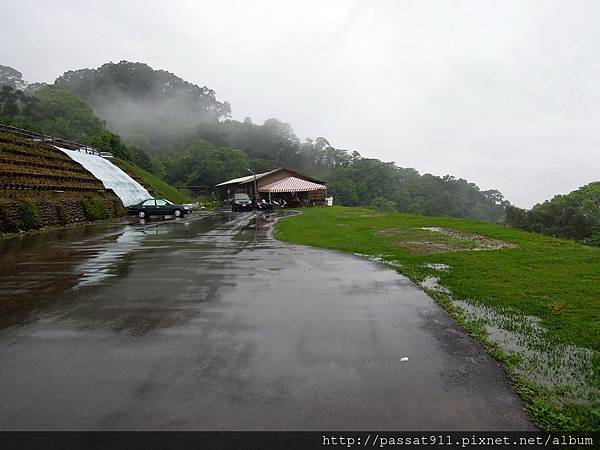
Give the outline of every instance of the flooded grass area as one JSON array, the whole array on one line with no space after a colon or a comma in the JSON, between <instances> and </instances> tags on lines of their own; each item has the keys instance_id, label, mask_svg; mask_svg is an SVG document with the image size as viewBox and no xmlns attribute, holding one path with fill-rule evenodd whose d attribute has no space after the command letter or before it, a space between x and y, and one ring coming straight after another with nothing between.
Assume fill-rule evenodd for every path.
<instances>
[{"instance_id":1,"label":"flooded grass area","mask_svg":"<svg viewBox=\"0 0 600 450\"><path fill-rule=\"evenodd\" d=\"M503 241L476 234L463 231L459 231L441 227L422 227L420 228L395 228L376 231L376 235L392 240L398 247L406 251L419 254L438 253L457 251L471 251L494 250L504 248L513 248L517 246L516 244Z\"/></svg>"},{"instance_id":2,"label":"flooded grass area","mask_svg":"<svg viewBox=\"0 0 600 450\"><path fill-rule=\"evenodd\" d=\"M596 382L593 362L594 354L592 350L571 345L551 342L546 329L541 324L537 317L519 315L509 310L501 311L482 305L475 304L462 300L452 300L453 304L461 308L466 320L480 324L491 342L498 345L509 357L515 357L518 362L514 367L516 372L531 379L535 383L549 391L557 393L550 400L560 407L570 403L579 403L590 408L600 397L600 389Z\"/></svg>"},{"instance_id":3,"label":"flooded grass area","mask_svg":"<svg viewBox=\"0 0 600 450\"><path fill-rule=\"evenodd\" d=\"M535 424L547 430L600 431L600 249L491 224L457 219L400 214L372 213L366 209L338 207L305 211L303 215L279 224L276 236L285 241L352 252L392 267L415 281L444 307L475 339L479 340L496 359L502 361L513 384L523 399Z\"/></svg>"},{"instance_id":4,"label":"flooded grass area","mask_svg":"<svg viewBox=\"0 0 600 450\"><path fill-rule=\"evenodd\" d=\"M592 415L591 420L600 400L600 385L598 367L598 352L587 348L556 342L544 327L538 317L521 315L508 308L495 308L469 301L453 298L450 290L441 284L438 276L428 275L419 283L429 294L450 304L455 315L468 329L485 343L492 354L507 364L517 385L522 394L535 397L532 410L536 417L538 424L563 429L571 423L571 418L559 411L565 410L576 410L575 415ZM551 409L549 421L548 416L548 405Z\"/></svg>"}]
</instances>

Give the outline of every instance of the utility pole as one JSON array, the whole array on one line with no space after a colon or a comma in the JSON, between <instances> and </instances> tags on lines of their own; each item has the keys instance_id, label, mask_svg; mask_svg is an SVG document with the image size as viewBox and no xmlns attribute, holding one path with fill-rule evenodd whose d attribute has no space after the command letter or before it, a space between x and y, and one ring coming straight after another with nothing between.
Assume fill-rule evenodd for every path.
<instances>
[{"instance_id":1,"label":"utility pole","mask_svg":"<svg viewBox=\"0 0 600 450\"><path fill-rule=\"evenodd\" d=\"M254 185L254 199L255 207L257 204L257 198L258 192L257 187L256 176L255 172L248 168L247 167L247 171L248 171L253 175Z\"/></svg>"}]
</instances>

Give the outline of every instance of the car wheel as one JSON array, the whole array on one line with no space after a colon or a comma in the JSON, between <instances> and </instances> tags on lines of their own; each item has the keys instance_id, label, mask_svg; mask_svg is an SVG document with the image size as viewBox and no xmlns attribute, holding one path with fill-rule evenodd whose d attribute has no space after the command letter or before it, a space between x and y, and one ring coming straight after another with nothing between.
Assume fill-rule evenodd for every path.
<instances>
[{"instance_id":1,"label":"car wheel","mask_svg":"<svg viewBox=\"0 0 600 450\"><path fill-rule=\"evenodd\" d=\"M174 212L174 216L177 217L181 217L182 215L182 214L181 210L177 209Z\"/></svg>"},{"instance_id":2,"label":"car wheel","mask_svg":"<svg viewBox=\"0 0 600 450\"><path fill-rule=\"evenodd\" d=\"M145 211L140 211L138 212L138 216L141 220L142 219L146 218L146 214Z\"/></svg>"}]
</instances>

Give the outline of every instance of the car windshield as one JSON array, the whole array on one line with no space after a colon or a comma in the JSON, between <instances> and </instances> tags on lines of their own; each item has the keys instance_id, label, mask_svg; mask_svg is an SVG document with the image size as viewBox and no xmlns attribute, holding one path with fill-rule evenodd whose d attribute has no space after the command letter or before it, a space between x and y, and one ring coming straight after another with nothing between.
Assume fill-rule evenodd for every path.
<instances>
[{"instance_id":1,"label":"car windshield","mask_svg":"<svg viewBox=\"0 0 600 450\"><path fill-rule=\"evenodd\" d=\"M250 199L248 195L244 193L238 193L240 194L235 194L235 200L242 201L250 201Z\"/></svg>"}]
</instances>

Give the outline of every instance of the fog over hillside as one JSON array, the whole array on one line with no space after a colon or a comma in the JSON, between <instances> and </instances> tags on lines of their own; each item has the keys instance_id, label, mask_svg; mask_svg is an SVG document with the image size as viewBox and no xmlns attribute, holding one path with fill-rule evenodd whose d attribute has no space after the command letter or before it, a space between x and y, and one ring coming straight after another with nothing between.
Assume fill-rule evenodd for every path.
<instances>
[{"instance_id":1,"label":"fog over hillside","mask_svg":"<svg viewBox=\"0 0 600 450\"><path fill-rule=\"evenodd\" d=\"M207 85L232 104L232 117L241 120L248 115L258 124L273 116L291 124L299 137L325 136L337 147L355 149L366 155L438 175L451 174L472 180L484 188L496 187L519 206L529 206L597 179L600 167L599 140L600 98L597 81L600 70L598 17L600 5L593 1L563 2L559 1L359 2L231 2L207 3L179 2L176 8L159 1L89 4L64 0L54 2L52 8L39 8L39 1L25 0L4 5L4 15L13 18L0 29L0 61L23 72L25 79L52 83L58 75L68 70L98 67L108 61L142 61L154 68L167 70L199 86ZM52 23L79 24L61 28L61 33L38 33ZM126 119L141 110L124 102L121 109ZM162 116L150 118L159 124Z\"/></svg>"},{"instance_id":2,"label":"fog over hillside","mask_svg":"<svg viewBox=\"0 0 600 450\"><path fill-rule=\"evenodd\" d=\"M96 69L81 69L74 71L69 71L57 78L56 83L78 94L85 99L99 117L106 121L108 128L122 136L128 142L150 152L160 150L161 147L168 147L181 137L190 134L199 123L209 121L217 121L230 115L230 103L218 101L213 90L190 83L165 70L155 70L143 63L121 61L120 63L107 63Z\"/></svg>"}]
</instances>

